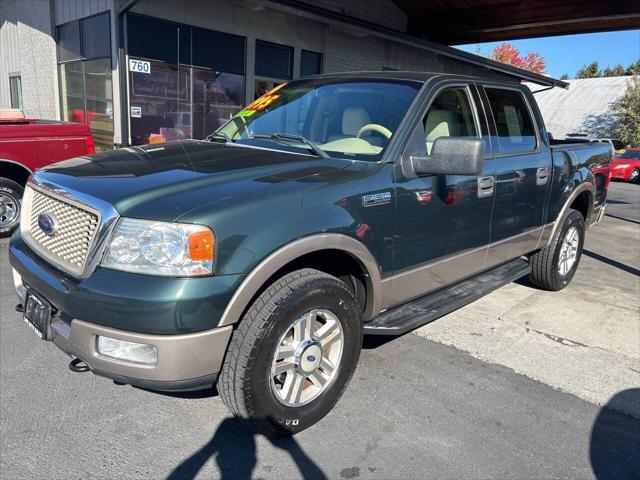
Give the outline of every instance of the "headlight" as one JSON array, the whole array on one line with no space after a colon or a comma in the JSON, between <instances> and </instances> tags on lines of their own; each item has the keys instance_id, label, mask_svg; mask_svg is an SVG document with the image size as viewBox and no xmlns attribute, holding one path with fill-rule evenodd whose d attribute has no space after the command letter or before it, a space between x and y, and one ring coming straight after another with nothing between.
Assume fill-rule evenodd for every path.
<instances>
[{"instance_id":1,"label":"headlight","mask_svg":"<svg viewBox=\"0 0 640 480\"><path fill-rule=\"evenodd\" d=\"M213 274L213 261L215 253L215 240L213 232L207 227L198 225L150 221L137 219L121 218L112 235L101 264L103 267L131 272L163 276L199 276Z\"/></svg>"}]
</instances>

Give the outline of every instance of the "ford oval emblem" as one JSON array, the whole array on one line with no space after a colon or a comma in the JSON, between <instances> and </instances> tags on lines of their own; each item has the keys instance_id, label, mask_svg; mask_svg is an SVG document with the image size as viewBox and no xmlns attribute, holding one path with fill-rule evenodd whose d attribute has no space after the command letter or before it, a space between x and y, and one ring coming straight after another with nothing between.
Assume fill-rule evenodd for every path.
<instances>
[{"instance_id":1,"label":"ford oval emblem","mask_svg":"<svg viewBox=\"0 0 640 480\"><path fill-rule=\"evenodd\" d=\"M50 236L54 235L56 231L57 225L55 218L52 214L46 213L39 214L37 219L38 225L45 235Z\"/></svg>"}]
</instances>

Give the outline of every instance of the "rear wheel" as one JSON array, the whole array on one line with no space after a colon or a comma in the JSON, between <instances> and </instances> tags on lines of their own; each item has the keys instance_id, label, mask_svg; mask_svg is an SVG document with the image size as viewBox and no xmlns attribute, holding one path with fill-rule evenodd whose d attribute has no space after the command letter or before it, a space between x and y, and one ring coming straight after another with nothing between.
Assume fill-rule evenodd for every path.
<instances>
[{"instance_id":1,"label":"rear wheel","mask_svg":"<svg viewBox=\"0 0 640 480\"><path fill-rule=\"evenodd\" d=\"M218 387L222 399L233 414L246 421L256 430L269 435L290 435L309 427L325 416L337 402L352 376L359 357L362 341L362 327L358 305L346 284L335 277L313 269L303 269L291 273L278 280L256 299L234 332L220 376Z\"/></svg>"},{"instance_id":2,"label":"rear wheel","mask_svg":"<svg viewBox=\"0 0 640 480\"><path fill-rule=\"evenodd\" d=\"M21 201L23 193L23 187L11 180L4 178L0 178L0 238L4 238L10 236L17 227L19 223L20 215Z\"/></svg>"},{"instance_id":3,"label":"rear wheel","mask_svg":"<svg viewBox=\"0 0 640 480\"><path fill-rule=\"evenodd\" d=\"M533 284L546 290L557 291L565 288L574 276L581 258L584 240L584 219L581 213L575 210L570 210L558 227L549 245L530 257L531 270L530 279Z\"/></svg>"},{"instance_id":4,"label":"rear wheel","mask_svg":"<svg viewBox=\"0 0 640 480\"><path fill-rule=\"evenodd\" d=\"M632 183L638 183L638 182L640 179L640 170L636 168L631 172L629 176L628 181Z\"/></svg>"}]
</instances>

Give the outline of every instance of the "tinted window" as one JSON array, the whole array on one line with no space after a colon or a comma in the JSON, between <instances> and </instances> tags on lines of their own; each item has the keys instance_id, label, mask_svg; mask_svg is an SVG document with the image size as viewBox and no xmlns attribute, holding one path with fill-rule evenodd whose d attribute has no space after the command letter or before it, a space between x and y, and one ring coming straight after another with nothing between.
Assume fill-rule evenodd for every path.
<instances>
[{"instance_id":1,"label":"tinted window","mask_svg":"<svg viewBox=\"0 0 640 480\"><path fill-rule=\"evenodd\" d=\"M245 74L245 38L225 33L197 28L193 28L193 64L196 65L210 68L217 71L222 71L230 73Z\"/></svg>"},{"instance_id":2,"label":"tinted window","mask_svg":"<svg viewBox=\"0 0 640 480\"><path fill-rule=\"evenodd\" d=\"M498 134L497 143L499 152L522 152L534 150L536 147L536 136L533 122L523 96L520 92L514 90L510 90L491 88L487 88L486 93L489 100Z\"/></svg>"},{"instance_id":3,"label":"tinted window","mask_svg":"<svg viewBox=\"0 0 640 480\"><path fill-rule=\"evenodd\" d=\"M82 42L83 56L86 58L105 57L110 56L110 34L109 13L99 15L81 20L82 36Z\"/></svg>"},{"instance_id":4,"label":"tinted window","mask_svg":"<svg viewBox=\"0 0 640 480\"><path fill-rule=\"evenodd\" d=\"M293 49L292 47L256 40L256 46L255 75L283 79L288 79L292 78Z\"/></svg>"},{"instance_id":5,"label":"tinted window","mask_svg":"<svg viewBox=\"0 0 640 480\"><path fill-rule=\"evenodd\" d=\"M144 17L135 15L128 15L127 20L128 44L128 51L129 55L142 57L150 59L164 60L169 63L178 64L178 29L177 25L166 22L159 21Z\"/></svg>"},{"instance_id":6,"label":"tinted window","mask_svg":"<svg viewBox=\"0 0 640 480\"><path fill-rule=\"evenodd\" d=\"M321 73L322 69L322 54L310 51L302 50L301 54L300 77L304 77L307 76Z\"/></svg>"},{"instance_id":7,"label":"tinted window","mask_svg":"<svg viewBox=\"0 0 640 480\"><path fill-rule=\"evenodd\" d=\"M58 27L58 49L59 61L63 62L81 58L80 37L79 21L74 21Z\"/></svg>"},{"instance_id":8,"label":"tinted window","mask_svg":"<svg viewBox=\"0 0 640 480\"><path fill-rule=\"evenodd\" d=\"M619 158L628 159L640 159L640 150L626 150L625 152L621 154Z\"/></svg>"},{"instance_id":9,"label":"tinted window","mask_svg":"<svg viewBox=\"0 0 640 480\"><path fill-rule=\"evenodd\" d=\"M441 92L431 104L424 120L425 124L427 154L431 154L431 149L436 139L440 137L477 137L478 135L473 112L466 88L458 87L446 89Z\"/></svg>"}]
</instances>

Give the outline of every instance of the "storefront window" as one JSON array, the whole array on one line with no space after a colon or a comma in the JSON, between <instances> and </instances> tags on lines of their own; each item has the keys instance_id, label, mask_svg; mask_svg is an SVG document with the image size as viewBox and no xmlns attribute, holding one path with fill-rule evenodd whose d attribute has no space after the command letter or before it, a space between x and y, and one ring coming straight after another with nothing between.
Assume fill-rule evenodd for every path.
<instances>
[{"instance_id":1,"label":"storefront window","mask_svg":"<svg viewBox=\"0 0 640 480\"><path fill-rule=\"evenodd\" d=\"M82 61L59 64L59 73L61 89L62 111L63 120L71 122L85 123L84 87L83 74L83 65Z\"/></svg>"},{"instance_id":2,"label":"storefront window","mask_svg":"<svg viewBox=\"0 0 640 480\"><path fill-rule=\"evenodd\" d=\"M236 113L241 110L244 103L245 88L244 83L244 76L201 69L193 68L193 138L201 139L205 137L227 121Z\"/></svg>"},{"instance_id":3,"label":"storefront window","mask_svg":"<svg viewBox=\"0 0 640 480\"><path fill-rule=\"evenodd\" d=\"M109 58L101 58L103 59L89 60L84 62L85 95L86 103L86 123L88 123L92 131L94 137L94 141L97 147L111 148L113 145L113 124L112 77L111 62Z\"/></svg>"},{"instance_id":4,"label":"storefront window","mask_svg":"<svg viewBox=\"0 0 640 480\"><path fill-rule=\"evenodd\" d=\"M127 17L129 60L138 60L148 65L148 71L129 71L129 110L131 144L157 143L188 138L202 139L215 130L241 109L245 102L245 65L246 41L244 37L136 15L130 13Z\"/></svg>"},{"instance_id":5,"label":"storefront window","mask_svg":"<svg viewBox=\"0 0 640 480\"><path fill-rule=\"evenodd\" d=\"M91 129L97 151L113 148L113 100L112 73L110 51L110 35L109 12L69 23L58 27L58 52L62 118L66 121L87 123Z\"/></svg>"},{"instance_id":6,"label":"storefront window","mask_svg":"<svg viewBox=\"0 0 640 480\"><path fill-rule=\"evenodd\" d=\"M162 143L169 141L191 138L190 91L190 75L189 68L165 64L161 62L150 61L150 73L130 72L131 141L135 145L150 143Z\"/></svg>"}]
</instances>

